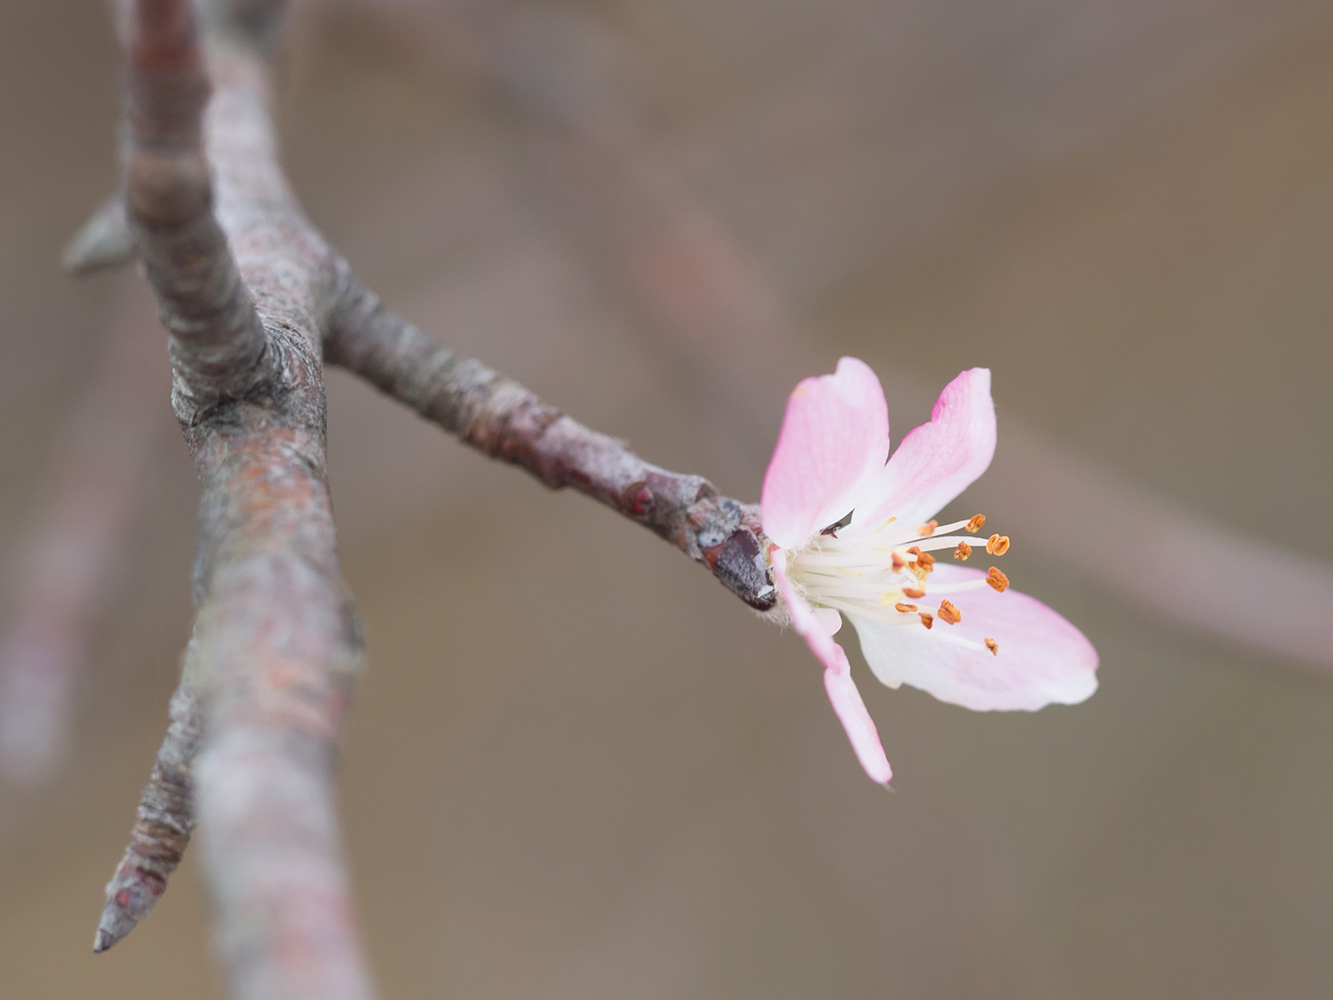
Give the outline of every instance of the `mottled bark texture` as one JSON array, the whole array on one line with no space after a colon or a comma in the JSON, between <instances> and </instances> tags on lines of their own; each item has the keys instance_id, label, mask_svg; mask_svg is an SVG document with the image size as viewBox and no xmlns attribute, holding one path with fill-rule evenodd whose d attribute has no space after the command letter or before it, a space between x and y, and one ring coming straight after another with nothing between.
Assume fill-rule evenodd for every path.
<instances>
[{"instance_id":1,"label":"mottled bark texture","mask_svg":"<svg viewBox=\"0 0 1333 1000\"><path fill-rule=\"evenodd\" d=\"M110 947L152 906L186 844L192 813L204 829L204 869L214 906L217 941L235 997L245 1000L360 1000L374 995L353 919L334 806L333 767L348 700L363 659L359 621L340 576L326 477L323 351L489 455L519 464L553 487L571 485L670 539L754 608L768 611L776 601L762 553L758 509L721 496L705 480L648 466L620 442L584 428L477 362L457 359L354 285L344 263L302 216L279 168L268 109L269 82L264 54L281 3L247 0L209 5L202 41L190 0L134 0L121 6L127 54L124 226L116 202L103 209L68 252L71 269L86 270L139 254L159 301L173 365L173 404L203 484L194 586L198 613L183 689L198 698L199 724L169 733L129 850L111 885L96 948ZM203 735L189 785L186 731L199 732Z\"/></svg>"},{"instance_id":2,"label":"mottled bark texture","mask_svg":"<svg viewBox=\"0 0 1333 1000\"><path fill-rule=\"evenodd\" d=\"M184 407L201 410L221 400L241 396L273 376L272 364L266 365L266 332L228 247L228 237L213 212L214 192L203 141L204 109L209 102L210 85L192 3L181 0L137 0L124 9L123 28L128 58L125 185L127 215L139 254L160 301L175 373L174 390ZM211 116L209 139L223 189L224 163L242 171L247 166L238 153L259 152L270 138L251 114L236 114L235 102L223 98ZM249 100L263 99L254 86L237 89ZM252 189L248 202L261 193Z\"/></svg>"},{"instance_id":3,"label":"mottled bark texture","mask_svg":"<svg viewBox=\"0 0 1333 1000\"><path fill-rule=\"evenodd\" d=\"M203 484L195 587L198 615L186 678L199 699L204 738L194 765L194 813L207 831L203 857L221 956L235 996L249 1000L362 1000L374 994L354 922L334 803L333 768L347 702L361 662L361 631L339 571L327 485L321 330L345 280L342 262L300 215L277 164L268 107L269 83L261 42L274 5L247 4L237 20L223 4L211 9L207 45L202 43L190 0L138 0L121 9L126 48L127 144L124 197L134 242L159 301L173 365L173 403ZM178 859L189 823L144 831L142 817L125 867L119 871L99 947L124 933L163 889L170 864L143 865ZM149 783L154 816L165 786ZM187 804L179 785L168 797L179 810Z\"/></svg>"},{"instance_id":4,"label":"mottled bark texture","mask_svg":"<svg viewBox=\"0 0 1333 1000\"><path fill-rule=\"evenodd\" d=\"M721 496L705 478L666 471L643 461L620 441L586 428L519 385L474 360L458 358L402 318L385 309L376 296L353 285L333 317L325 347L328 362L357 372L385 392L485 454L521 466L552 488L573 487L651 529L706 566L729 589L754 609L767 612L776 604L776 592L768 574L758 507Z\"/></svg>"},{"instance_id":5,"label":"mottled bark texture","mask_svg":"<svg viewBox=\"0 0 1333 1000\"><path fill-rule=\"evenodd\" d=\"M170 702L168 730L148 783L143 792L129 846L106 889L107 900L94 942L94 952L102 952L121 939L145 916L165 890L169 876L179 864L196 822L193 795L192 765L203 733L198 701L186 682L182 683Z\"/></svg>"}]
</instances>

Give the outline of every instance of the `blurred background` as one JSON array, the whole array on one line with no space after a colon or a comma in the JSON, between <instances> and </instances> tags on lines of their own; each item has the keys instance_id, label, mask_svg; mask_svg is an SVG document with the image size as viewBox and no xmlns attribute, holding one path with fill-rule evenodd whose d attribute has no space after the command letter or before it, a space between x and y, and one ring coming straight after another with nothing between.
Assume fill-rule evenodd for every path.
<instances>
[{"instance_id":1,"label":"blurred background","mask_svg":"<svg viewBox=\"0 0 1333 1000\"><path fill-rule=\"evenodd\" d=\"M1085 705L1026 714L977 714L875 684L856 652L852 663L896 771L894 796L875 790L855 763L802 643L763 624L678 552L611 513L476 455L343 373L329 373L331 471L345 572L368 622L370 657L341 764L342 809L362 921L385 997L1297 998L1333 996L1333 476L1327 463L1333 431L1333 9L1323 0L592 0L564 3L306 0L296 6L281 64L280 131L290 176L311 217L390 304L459 352L479 357L660 465L706 475L728 494L755 500L790 386L854 353L882 373L897 441L960 368L991 366L1001 431L994 468L958 505L1014 537L1009 577L1080 625L1102 653L1101 690ZM5 997L221 997L192 859L147 922L105 957L89 952L105 884L121 854L160 736L188 628L196 484L168 406L168 371L153 304L129 270L75 281L59 271L60 248L116 183L117 55L105 6L93 0L10 0L0 7L0 958Z\"/></svg>"}]
</instances>

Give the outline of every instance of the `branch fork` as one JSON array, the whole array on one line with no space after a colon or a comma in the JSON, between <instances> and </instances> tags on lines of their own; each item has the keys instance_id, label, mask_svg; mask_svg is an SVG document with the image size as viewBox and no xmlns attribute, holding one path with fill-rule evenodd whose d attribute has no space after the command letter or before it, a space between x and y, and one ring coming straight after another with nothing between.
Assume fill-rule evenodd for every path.
<instances>
[{"instance_id":1,"label":"branch fork","mask_svg":"<svg viewBox=\"0 0 1333 1000\"><path fill-rule=\"evenodd\" d=\"M124 192L98 210L67 250L66 265L79 274L139 257L158 299L173 369L173 405L203 484L195 586L198 615L164 744L143 797L129 847L110 884L94 950L104 951L128 933L162 895L198 821L207 833L203 857L219 948L234 996L246 1000L367 1000L375 995L355 924L334 802L333 770L349 701L363 662L361 624L339 571L325 463L324 363L343 365L486 455L524 468L551 488L573 487L650 529L704 566L749 606L764 613L777 605L757 508L720 495L707 480L650 466L620 441L590 430L478 361L457 358L356 285L345 262L303 217L280 171L269 115L268 40L281 4L259 0L210 3L202 33L191 0L123 0L122 25L127 58Z\"/></svg>"}]
</instances>

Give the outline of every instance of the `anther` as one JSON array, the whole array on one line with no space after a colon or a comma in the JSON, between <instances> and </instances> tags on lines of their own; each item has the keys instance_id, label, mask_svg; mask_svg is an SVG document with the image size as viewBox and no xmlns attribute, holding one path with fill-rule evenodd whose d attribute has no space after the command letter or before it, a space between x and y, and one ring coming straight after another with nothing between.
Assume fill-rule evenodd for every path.
<instances>
[{"instance_id":1,"label":"anther","mask_svg":"<svg viewBox=\"0 0 1333 1000\"><path fill-rule=\"evenodd\" d=\"M925 596L925 588L904 587L901 592L908 598L918 599Z\"/></svg>"},{"instance_id":2,"label":"anther","mask_svg":"<svg viewBox=\"0 0 1333 1000\"><path fill-rule=\"evenodd\" d=\"M896 610L903 613L909 613L916 612L918 609L916 605L908 603L899 602L894 605Z\"/></svg>"},{"instance_id":3,"label":"anther","mask_svg":"<svg viewBox=\"0 0 1333 1000\"><path fill-rule=\"evenodd\" d=\"M984 524L986 519L985 514L978 514L969 520L964 528L967 532L975 534L979 531Z\"/></svg>"},{"instance_id":4,"label":"anther","mask_svg":"<svg viewBox=\"0 0 1333 1000\"><path fill-rule=\"evenodd\" d=\"M989 585L996 591L1002 593L1009 587L1009 581L1006 575L995 567L991 567L989 571L985 582Z\"/></svg>"},{"instance_id":5,"label":"anther","mask_svg":"<svg viewBox=\"0 0 1333 1000\"><path fill-rule=\"evenodd\" d=\"M905 565L905 559L895 550L891 555L891 560L892 568L895 573L901 572Z\"/></svg>"},{"instance_id":6,"label":"anther","mask_svg":"<svg viewBox=\"0 0 1333 1000\"><path fill-rule=\"evenodd\" d=\"M1010 548L1010 540L1008 536L1001 536L997 534L993 534L987 541L986 546L986 551L990 554L998 556L1003 555Z\"/></svg>"},{"instance_id":7,"label":"anther","mask_svg":"<svg viewBox=\"0 0 1333 1000\"><path fill-rule=\"evenodd\" d=\"M927 612L919 612L919 616L923 625L928 629L933 628L933 616Z\"/></svg>"},{"instance_id":8,"label":"anther","mask_svg":"<svg viewBox=\"0 0 1333 1000\"><path fill-rule=\"evenodd\" d=\"M998 655L998 644L994 638L986 637L984 640L985 647L990 650L993 655Z\"/></svg>"},{"instance_id":9,"label":"anther","mask_svg":"<svg viewBox=\"0 0 1333 1000\"><path fill-rule=\"evenodd\" d=\"M961 621L961 614L955 606L947 599L942 601L938 609L938 616L947 623L953 625Z\"/></svg>"},{"instance_id":10,"label":"anther","mask_svg":"<svg viewBox=\"0 0 1333 1000\"><path fill-rule=\"evenodd\" d=\"M932 535L938 526L938 520L932 519L917 528L917 534L923 537L928 537Z\"/></svg>"},{"instance_id":11,"label":"anther","mask_svg":"<svg viewBox=\"0 0 1333 1000\"><path fill-rule=\"evenodd\" d=\"M954 557L962 561L966 561L972 553L972 547L964 541L960 541L954 553Z\"/></svg>"}]
</instances>

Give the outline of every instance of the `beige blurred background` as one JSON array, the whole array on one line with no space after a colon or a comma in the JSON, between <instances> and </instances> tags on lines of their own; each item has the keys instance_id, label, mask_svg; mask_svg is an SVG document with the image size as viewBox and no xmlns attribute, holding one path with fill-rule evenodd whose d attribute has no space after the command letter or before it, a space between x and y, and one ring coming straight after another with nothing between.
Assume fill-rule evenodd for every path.
<instances>
[{"instance_id":1,"label":"beige blurred background","mask_svg":"<svg viewBox=\"0 0 1333 1000\"><path fill-rule=\"evenodd\" d=\"M425 3L310 2L296 12L280 113L288 171L312 218L389 303L457 350L479 356L659 464L707 475L725 491L754 500L790 385L854 352L886 375L895 439L924 417L932 395L963 366L990 365L1001 422L995 481L1006 481L1006 422L1114 481L1326 567L1332 563L1333 11L1325 0L819 0L600 0L527 9L503 53L470 44L459 23L486 23L484 4L437 19ZM346 575L367 618L371 656L346 744L341 785L350 861L375 972L387 998L1315 998L1333 995L1333 669L1187 625L1015 533L1009 576L1079 624L1102 652L1101 689L1085 706L985 716L877 685L852 655L897 776L890 797L860 774L801 643L763 624L668 545L595 505L483 460L339 371L329 376L332 483ZM160 734L188 626L195 484L171 418L160 358L154 437L94 633L66 762L46 784L0 783L0 997L220 997L196 872L189 858L148 921L105 957L89 951L105 882L120 855ZM22 541L42 512L53 451L116 323L159 337L128 273L75 281L59 273L60 247L115 183L116 55L105 9L94 0L10 0L0 7L0 534L6 609L19 589ZM736 242L791 317L783 349L676 338L614 263L617 228L641 224L600 172L620 161L560 132L581 115ZM1219 582L1251 595L1250 612L1333 619L1321 596L1306 603L1238 556ZM1151 580L1159 568L1126 538L1127 573ZM755 365L729 374L724 360L738 351Z\"/></svg>"}]
</instances>

